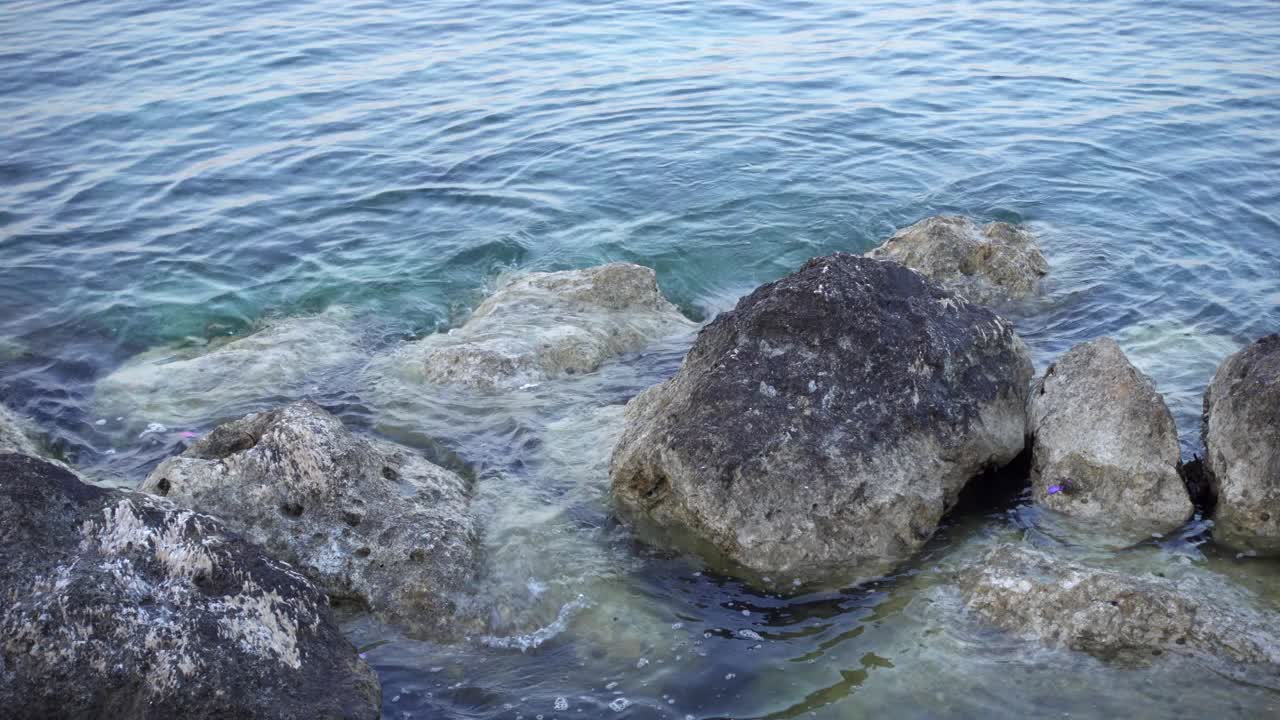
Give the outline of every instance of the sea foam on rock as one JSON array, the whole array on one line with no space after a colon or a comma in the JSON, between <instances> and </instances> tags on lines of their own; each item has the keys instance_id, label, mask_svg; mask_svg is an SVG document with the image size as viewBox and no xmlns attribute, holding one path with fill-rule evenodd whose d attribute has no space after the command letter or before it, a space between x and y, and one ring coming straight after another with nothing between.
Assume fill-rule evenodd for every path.
<instances>
[{"instance_id":1,"label":"sea foam on rock","mask_svg":"<svg viewBox=\"0 0 1280 720\"><path fill-rule=\"evenodd\" d=\"M0 454L0 585L5 601L0 617L0 713L9 718L86 717L139 718L378 718L381 691L374 675L340 633L322 592L287 566L272 559L215 520L145 494L88 486L62 467L26 455Z\"/></svg>"},{"instance_id":2,"label":"sea foam on rock","mask_svg":"<svg viewBox=\"0 0 1280 720\"><path fill-rule=\"evenodd\" d=\"M868 252L869 257L897 262L914 269L956 294L976 303L989 304L1025 297L1035 292L1041 278L1048 273L1048 265L1032 234L1024 227L1003 222L993 222L981 227L968 218L957 216L936 216L918 222L897 232L882 245Z\"/></svg>"},{"instance_id":3,"label":"sea foam on rock","mask_svg":"<svg viewBox=\"0 0 1280 720\"><path fill-rule=\"evenodd\" d=\"M1172 415L1150 379L1131 365L1115 340L1105 337L1077 345L1052 363L1032 389L1030 408L1031 428L1034 436L1032 474L1034 501L1055 510L1130 531L1138 539L1176 529L1188 519L1194 508L1181 477L1178 435Z\"/></svg>"},{"instance_id":4,"label":"sea foam on rock","mask_svg":"<svg viewBox=\"0 0 1280 720\"><path fill-rule=\"evenodd\" d=\"M1010 324L985 308L955 297L904 266L841 253L811 260L800 271L759 288L703 329L675 377L637 396L626 408L626 427L610 462L613 494L622 514L693 537L755 574L819 582L881 575L922 547L963 488L976 474L1007 464L1025 448L1026 404L1032 370L1026 349Z\"/></svg>"},{"instance_id":5,"label":"sea foam on rock","mask_svg":"<svg viewBox=\"0 0 1280 720\"><path fill-rule=\"evenodd\" d=\"M310 401L301 401L219 426L182 453L159 464L140 488L217 516L274 555L295 565L335 598L355 601L413 634L433 637L450 634L454 598L471 576L477 560L477 530L470 511L471 487L463 478L398 445L354 435L339 420Z\"/></svg>"},{"instance_id":6,"label":"sea foam on rock","mask_svg":"<svg viewBox=\"0 0 1280 720\"><path fill-rule=\"evenodd\" d=\"M1280 334L1259 339L1226 359L1219 368L1205 394L1202 431L1206 451L1205 468L1217 492L1214 538L1230 546L1267 555L1280 554Z\"/></svg>"},{"instance_id":7,"label":"sea foam on rock","mask_svg":"<svg viewBox=\"0 0 1280 720\"><path fill-rule=\"evenodd\" d=\"M35 456L39 454L35 445L28 434L21 419L4 405L0 405L0 453L16 453L26 455Z\"/></svg>"},{"instance_id":8,"label":"sea foam on rock","mask_svg":"<svg viewBox=\"0 0 1280 720\"><path fill-rule=\"evenodd\" d=\"M1280 614L1230 581L1209 572L1186 573L1173 580L1152 574L1137 575L1117 570L1103 569L1015 543L996 546L982 559L960 572L959 587L969 609L990 623L1022 635L1108 659L1130 662L1146 662L1163 653L1191 655L1270 667L1273 674L1280 664Z\"/></svg>"},{"instance_id":9,"label":"sea foam on rock","mask_svg":"<svg viewBox=\"0 0 1280 720\"><path fill-rule=\"evenodd\" d=\"M661 294L653 269L626 263L614 263L586 269L547 273L531 273L510 279L478 307L461 327L412 342L375 364L374 372L395 373L405 380L452 385L485 391L508 390L562 375L592 372L610 358L641 350L655 340L695 327Z\"/></svg>"},{"instance_id":10,"label":"sea foam on rock","mask_svg":"<svg viewBox=\"0 0 1280 720\"><path fill-rule=\"evenodd\" d=\"M203 423L267 398L302 392L307 382L326 370L363 362L359 339L352 327L350 310L336 307L319 314L272 320L251 334L197 348L159 348L135 356L98 382L95 391L95 410L105 416L126 415L134 424L153 423L172 425Z\"/></svg>"}]
</instances>

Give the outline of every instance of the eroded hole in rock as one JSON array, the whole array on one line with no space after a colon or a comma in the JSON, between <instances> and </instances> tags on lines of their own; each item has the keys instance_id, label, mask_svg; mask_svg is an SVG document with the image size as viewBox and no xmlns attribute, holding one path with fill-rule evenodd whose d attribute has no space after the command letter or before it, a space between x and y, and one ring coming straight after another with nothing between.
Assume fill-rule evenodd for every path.
<instances>
[{"instance_id":1,"label":"eroded hole in rock","mask_svg":"<svg viewBox=\"0 0 1280 720\"><path fill-rule=\"evenodd\" d=\"M426 551L420 548L416 548L410 552L409 557L410 560L416 562L423 562L426 558Z\"/></svg>"},{"instance_id":2,"label":"eroded hole in rock","mask_svg":"<svg viewBox=\"0 0 1280 720\"><path fill-rule=\"evenodd\" d=\"M371 554L371 549L367 547L362 547L357 549L354 553L357 557L366 558Z\"/></svg>"},{"instance_id":3,"label":"eroded hole in rock","mask_svg":"<svg viewBox=\"0 0 1280 720\"><path fill-rule=\"evenodd\" d=\"M1029 439L1022 452L1004 467L989 470L971 480L961 492L951 512L956 513L1001 511L1010 509L1020 501L1030 484L1032 460L1031 444Z\"/></svg>"},{"instance_id":4,"label":"eroded hole in rock","mask_svg":"<svg viewBox=\"0 0 1280 720\"><path fill-rule=\"evenodd\" d=\"M296 518L301 516L304 512L304 508L300 503L292 502L285 502L280 507L280 512L289 517Z\"/></svg>"},{"instance_id":5,"label":"eroded hole in rock","mask_svg":"<svg viewBox=\"0 0 1280 720\"><path fill-rule=\"evenodd\" d=\"M363 515L354 512L348 511L343 514L344 522L351 527L355 527L361 524L363 520Z\"/></svg>"},{"instance_id":6,"label":"eroded hole in rock","mask_svg":"<svg viewBox=\"0 0 1280 720\"><path fill-rule=\"evenodd\" d=\"M644 488L641 494L642 500L651 507L655 506L663 501L669 493L669 480L665 474L660 473L650 478L648 486ZM642 483L645 478L641 478Z\"/></svg>"},{"instance_id":7,"label":"eroded hole in rock","mask_svg":"<svg viewBox=\"0 0 1280 720\"><path fill-rule=\"evenodd\" d=\"M383 478L394 482L399 480L399 474L394 469L389 466L383 466L382 471Z\"/></svg>"},{"instance_id":8,"label":"eroded hole in rock","mask_svg":"<svg viewBox=\"0 0 1280 720\"><path fill-rule=\"evenodd\" d=\"M172 488L168 478L161 478L156 485L157 494L163 496L167 496Z\"/></svg>"}]
</instances>

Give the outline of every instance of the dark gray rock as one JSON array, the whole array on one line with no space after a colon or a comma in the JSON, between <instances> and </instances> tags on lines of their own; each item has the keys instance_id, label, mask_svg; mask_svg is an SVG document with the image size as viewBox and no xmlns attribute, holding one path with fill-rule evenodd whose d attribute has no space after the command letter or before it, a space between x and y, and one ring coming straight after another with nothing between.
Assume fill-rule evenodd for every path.
<instances>
[{"instance_id":1,"label":"dark gray rock","mask_svg":"<svg viewBox=\"0 0 1280 720\"><path fill-rule=\"evenodd\" d=\"M756 290L702 330L675 377L637 396L625 409L626 427L611 460L612 491L621 513L705 542L747 570L773 577L827 582L880 575L921 548L967 482L983 471L1006 464L1024 450L1030 359L1011 325L986 309L949 294L903 266L844 254L813 259L799 271Z\"/></svg>"},{"instance_id":2,"label":"dark gray rock","mask_svg":"<svg viewBox=\"0 0 1280 720\"><path fill-rule=\"evenodd\" d=\"M1033 436L1033 496L1036 502L1058 511L1106 524L1112 530L1126 531L1136 540L1179 528L1194 510L1179 471L1181 454L1176 426L1167 406L1149 378L1132 366L1115 340L1105 337L1077 345L1057 359L1033 387L1030 411Z\"/></svg>"},{"instance_id":3,"label":"dark gray rock","mask_svg":"<svg viewBox=\"0 0 1280 720\"><path fill-rule=\"evenodd\" d=\"M219 426L180 455L160 463L139 488L217 516L277 557L294 564L336 599L358 602L379 616L419 635L439 636L450 634L454 603L476 566L478 535L470 510L471 486L462 478L393 443L354 435L336 418L308 400L259 413Z\"/></svg>"},{"instance_id":4,"label":"dark gray rock","mask_svg":"<svg viewBox=\"0 0 1280 720\"><path fill-rule=\"evenodd\" d=\"M897 232L882 245L869 252L868 257L894 261L916 270L948 290L977 303L990 304L1025 297L1034 293L1048 270L1048 265L1032 234L1023 227L1003 222L993 222L981 227L968 218L957 216L938 216L923 220Z\"/></svg>"},{"instance_id":5,"label":"dark gray rock","mask_svg":"<svg viewBox=\"0 0 1280 720\"><path fill-rule=\"evenodd\" d=\"M1266 555L1280 554L1280 335L1271 335L1257 340L1222 363L1205 394L1202 432L1206 450L1205 467L1217 491L1214 538L1229 546Z\"/></svg>"},{"instance_id":6,"label":"dark gray rock","mask_svg":"<svg viewBox=\"0 0 1280 720\"><path fill-rule=\"evenodd\" d=\"M1089 566L1021 545L1001 545L993 549L983 560L960 572L959 587L969 609L988 622L1021 635L1124 663L1147 662L1163 653L1190 655L1240 663L1280 666L1280 614L1220 576L1205 572L1190 573L1173 580L1150 574L1141 576Z\"/></svg>"},{"instance_id":7,"label":"dark gray rock","mask_svg":"<svg viewBox=\"0 0 1280 720\"><path fill-rule=\"evenodd\" d=\"M275 561L216 521L149 495L90 486L57 465L24 455L0 455L0 581L4 602L0 617L0 707L7 718L92 717L129 718L377 718L381 691L372 672L342 636L329 611L324 594L287 566Z\"/></svg>"}]
</instances>

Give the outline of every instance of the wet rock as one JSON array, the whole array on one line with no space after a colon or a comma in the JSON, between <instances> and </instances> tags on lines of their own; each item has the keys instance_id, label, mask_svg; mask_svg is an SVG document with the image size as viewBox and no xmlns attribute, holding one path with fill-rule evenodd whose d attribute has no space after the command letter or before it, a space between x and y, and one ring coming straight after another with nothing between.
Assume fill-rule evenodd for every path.
<instances>
[{"instance_id":1,"label":"wet rock","mask_svg":"<svg viewBox=\"0 0 1280 720\"><path fill-rule=\"evenodd\" d=\"M1225 360L1219 368L1205 394L1202 430L1206 448L1205 467L1217 490L1214 538L1230 546L1269 555L1280 554L1280 335L1271 335L1260 339Z\"/></svg>"},{"instance_id":2,"label":"wet rock","mask_svg":"<svg viewBox=\"0 0 1280 720\"><path fill-rule=\"evenodd\" d=\"M476 309L464 325L449 332L432 335L404 347L376 365L375 372L394 373L406 380L446 384L487 391L512 389L562 375L592 372L610 358L640 350L656 339L695 327L660 292L652 269L625 263L614 263L586 269L551 273L532 273L510 280Z\"/></svg>"},{"instance_id":3,"label":"wet rock","mask_svg":"<svg viewBox=\"0 0 1280 720\"><path fill-rule=\"evenodd\" d=\"M22 420L10 410L4 406L0 404L0 453L17 453L26 455L35 456L39 454L35 445L27 433Z\"/></svg>"},{"instance_id":4,"label":"wet rock","mask_svg":"<svg viewBox=\"0 0 1280 720\"><path fill-rule=\"evenodd\" d=\"M0 454L0 583L5 603L0 615L0 707L8 718L89 717L134 718L378 718L381 691L374 675L340 633L321 592L286 565L270 559L219 522L148 495L86 485L65 469L33 457Z\"/></svg>"},{"instance_id":5,"label":"wet rock","mask_svg":"<svg viewBox=\"0 0 1280 720\"><path fill-rule=\"evenodd\" d=\"M959 587L969 609L996 626L1052 644L1127 663L1144 662L1164 653L1192 655L1249 664L1280 665L1280 614L1221 577L1207 573L1188 574L1173 580L1153 575L1133 575L1065 560L1025 546L1008 544L996 547L981 561L960 572Z\"/></svg>"},{"instance_id":6,"label":"wet rock","mask_svg":"<svg viewBox=\"0 0 1280 720\"><path fill-rule=\"evenodd\" d=\"M102 416L127 416L133 423L196 424L237 412L256 402L299 391L327 370L365 361L357 335L352 331L349 310L334 308L318 315L286 318L270 322L252 334L195 348L161 348L138 355L98 382L95 391L95 408Z\"/></svg>"},{"instance_id":7,"label":"wet rock","mask_svg":"<svg viewBox=\"0 0 1280 720\"><path fill-rule=\"evenodd\" d=\"M1052 509L1105 523L1113 529L1131 530L1136 539L1171 531L1184 524L1194 509L1179 472L1180 452L1177 430L1170 411L1148 377L1132 366L1115 340L1105 337L1077 345L1056 360L1034 384L1030 406L1031 428L1034 436L1032 470L1034 500Z\"/></svg>"},{"instance_id":8,"label":"wet rock","mask_svg":"<svg viewBox=\"0 0 1280 720\"><path fill-rule=\"evenodd\" d=\"M254 414L218 427L182 453L159 464L140 488L218 517L274 555L295 565L335 599L353 601L414 634L439 636L449 634L454 595L460 592L476 563L477 530L469 510L470 486L462 477L435 465L415 453L388 442L355 436L336 418L308 400Z\"/></svg>"},{"instance_id":9,"label":"wet rock","mask_svg":"<svg viewBox=\"0 0 1280 720\"><path fill-rule=\"evenodd\" d=\"M981 227L968 218L956 216L938 216L923 220L897 232L882 245L866 253L871 258L894 261L915 269L952 292L976 303L989 304L1025 297L1037 291L1040 279L1048 273L1048 265L1032 234L1023 227L1003 222L993 222Z\"/></svg>"},{"instance_id":10,"label":"wet rock","mask_svg":"<svg viewBox=\"0 0 1280 720\"><path fill-rule=\"evenodd\" d=\"M907 267L845 254L813 259L799 271L755 291L703 329L675 377L637 396L626 408L626 426L611 461L612 492L622 514L707 544L749 572L819 582L880 575L921 548L971 477L1012 460L1024 449L1030 361L1011 325L986 309L950 295Z\"/></svg>"}]
</instances>

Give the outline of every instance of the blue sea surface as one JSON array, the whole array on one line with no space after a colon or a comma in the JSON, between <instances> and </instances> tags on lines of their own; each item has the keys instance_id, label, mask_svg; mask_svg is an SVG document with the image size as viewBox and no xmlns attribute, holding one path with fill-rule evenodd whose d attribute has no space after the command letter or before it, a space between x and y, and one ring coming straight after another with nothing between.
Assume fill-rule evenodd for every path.
<instances>
[{"instance_id":1,"label":"blue sea surface","mask_svg":"<svg viewBox=\"0 0 1280 720\"><path fill-rule=\"evenodd\" d=\"M51 448L89 473L130 485L176 446L142 442L93 412L94 381L147 349L241 334L263 320L347 307L359 317L370 353L461 322L499 272L577 268L619 259L655 267L663 292L699 321L818 254L870 249L898 228L940 212L1030 224L1052 266L1043 296L1013 317L1040 368L1075 342L1113 334L1170 401L1188 456L1199 451L1200 395L1221 358L1257 336L1280 330L1280 6L1271 0L1206 2L960 0L955 2L523 2L274 2L9 2L0 11L0 398L48 431ZM581 647L614 641L586 633L523 652L477 643L437 648L352 625L385 683L385 717L933 717L1068 712L1074 717L1172 712L1180 681L1175 673L1125 674L1087 663L1041 684L1008 681L1062 657L1000 661L1006 641L967 636L935 655L901 649L931 622L913 615L918 589L909 585L797 601L762 596L665 555L652 558L610 534L606 556L645 557L609 575L666 627L696 628L688 644L624 654ZM1218 679L1198 700L1243 716L1274 710L1276 695ZM351 423L378 429L380 419L347 387L325 399ZM439 439L464 462L509 466L517 457L491 458L448 434ZM734 628L754 617L781 628L753 651ZM574 517L607 522L604 499ZM531 596L542 583L570 585L565 577L528 579Z\"/></svg>"}]
</instances>

